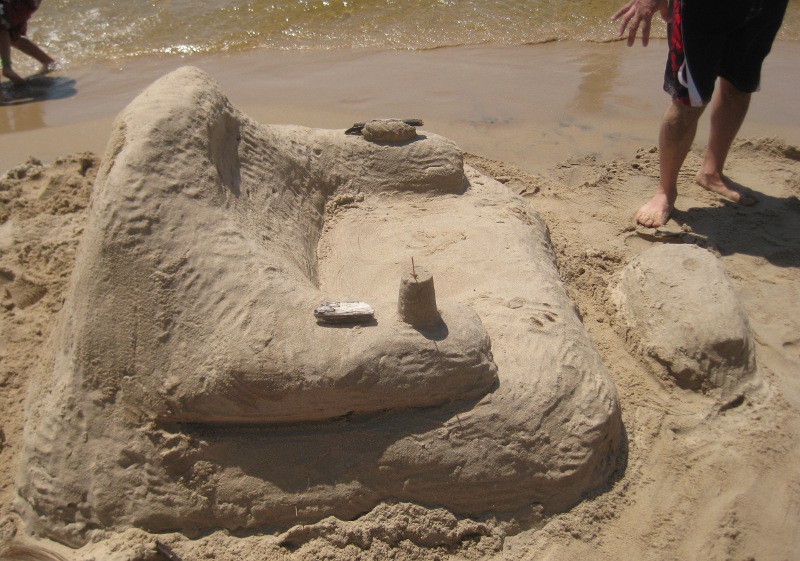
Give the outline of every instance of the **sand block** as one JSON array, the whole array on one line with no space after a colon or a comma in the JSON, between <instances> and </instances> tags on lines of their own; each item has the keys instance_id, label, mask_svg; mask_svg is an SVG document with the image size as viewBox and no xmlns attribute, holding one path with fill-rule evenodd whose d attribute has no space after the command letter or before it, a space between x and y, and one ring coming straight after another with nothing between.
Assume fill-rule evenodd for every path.
<instances>
[{"instance_id":1,"label":"sand block","mask_svg":"<svg viewBox=\"0 0 800 561\"><path fill-rule=\"evenodd\" d=\"M383 120L373 120L366 122L361 132L364 139L374 142L402 142L411 140L417 137L416 127L401 120L397 119L387 119Z\"/></svg>"},{"instance_id":2,"label":"sand block","mask_svg":"<svg viewBox=\"0 0 800 561\"><path fill-rule=\"evenodd\" d=\"M406 126L411 127L414 134L405 140L416 136L416 128L424 125L423 120L418 118L407 118L403 119L391 118L389 119L373 119L369 121L355 123L349 128L345 130L345 134L350 135L361 135L365 128L369 127L370 131L380 131L381 129L401 131L406 131L410 130Z\"/></svg>"},{"instance_id":3,"label":"sand block","mask_svg":"<svg viewBox=\"0 0 800 561\"><path fill-rule=\"evenodd\" d=\"M604 485L617 466L622 430L616 391L559 278L547 232L541 218L505 186L465 166L456 144L430 132L404 144L371 143L337 131L258 124L233 107L214 81L196 68L181 68L151 85L119 115L99 170L88 219L66 298L33 388L20 458L17 509L32 530L72 545L83 544L97 532L138 527L152 532L277 529L318 522L329 516L350 520L388 499L441 507L459 516L514 512L537 504L547 513L571 507L590 491ZM432 325L414 326L398 318L398 282L415 256L436 274L436 307L440 320ZM375 322L322 328L309 311L322 302L343 300L354 293L375 308Z\"/></svg>"},{"instance_id":4,"label":"sand block","mask_svg":"<svg viewBox=\"0 0 800 561\"><path fill-rule=\"evenodd\" d=\"M432 273L423 267L417 267L407 271L402 275L398 300L398 314L401 320L409 324L417 326L432 326L441 321L436 300L434 283Z\"/></svg>"},{"instance_id":5,"label":"sand block","mask_svg":"<svg viewBox=\"0 0 800 561\"><path fill-rule=\"evenodd\" d=\"M752 377L756 370L754 342L746 314L723 267L712 253L695 245L667 244L649 249L638 256L622 271L610 290L629 341L637 352L648 358L655 369L673 379L679 386L705 392L719 391L723 398L729 397L746 380Z\"/></svg>"}]
</instances>

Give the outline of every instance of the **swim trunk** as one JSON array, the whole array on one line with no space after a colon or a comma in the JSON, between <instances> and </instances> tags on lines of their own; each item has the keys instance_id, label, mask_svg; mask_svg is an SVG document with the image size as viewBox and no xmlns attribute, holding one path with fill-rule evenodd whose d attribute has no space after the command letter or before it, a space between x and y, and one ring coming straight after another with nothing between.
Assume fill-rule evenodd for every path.
<instances>
[{"instance_id":1,"label":"swim trunk","mask_svg":"<svg viewBox=\"0 0 800 561\"><path fill-rule=\"evenodd\" d=\"M665 71L664 90L672 95L675 101L684 105L703 106L711 100L716 79L721 77L728 81L738 90L745 93L752 93L759 89L762 63L768 54L782 23L788 0L672 0L672 22L668 24L669 56Z\"/></svg>"},{"instance_id":2,"label":"swim trunk","mask_svg":"<svg viewBox=\"0 0 800 561\"><path fill-rule=\"evenodd\" d=\"M0 0L0 26L8 30L12 41L16 41L27 33L27 21L38 8L41 0Z\"/></svg>"}]
</instances>

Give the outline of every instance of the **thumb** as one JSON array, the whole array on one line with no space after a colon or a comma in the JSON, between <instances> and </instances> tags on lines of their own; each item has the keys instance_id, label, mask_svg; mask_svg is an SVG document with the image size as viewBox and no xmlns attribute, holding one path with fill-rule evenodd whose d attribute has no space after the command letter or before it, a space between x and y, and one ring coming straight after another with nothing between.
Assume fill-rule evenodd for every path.
<instances>
[{"instance_id":1,"label":"thumb","mask_svg":"<svg viewBox=\"0 0 800 561\"><path fill-rule=\"evenodd\" d=\"M672 20L672 10L673 0L669 0L668 2L661 2L659 10L660 10L660 14L663 20L669 24Z\"/></svg>"}]
</instances>

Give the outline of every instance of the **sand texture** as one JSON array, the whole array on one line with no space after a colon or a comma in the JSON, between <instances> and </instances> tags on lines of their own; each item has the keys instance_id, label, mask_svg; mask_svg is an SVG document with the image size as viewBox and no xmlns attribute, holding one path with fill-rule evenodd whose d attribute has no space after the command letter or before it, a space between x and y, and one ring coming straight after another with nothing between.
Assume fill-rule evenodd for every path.
<instances>
[{"instance_id":1,"label":"sand texture","mask_svg":"<svg viewBox=\"0 0 800 561\"><path fill-rule=\"evenodd\" d=\"M498 160L462 153L453 142L419 127L411 140L373 142L335 130L259 124L239 111L207 75L186 67L146 89L116 120L105 155L76 154L46 165L31 158L0 178L0 497L0 560L49 551L49 560L158 561L169 551L182 560L527 560L532 559L787 560L800 550L800 240L800 149L773 138L737 140L728 159L728 172L759 200L752 208L729 204L693 185L700 151L688 155L674 218L659 231L634 228L632 213L651 193L658 174L658 150L646 146L620 160L576 157L535 174ZM398 315L398 300L413 259L422 278L431 273L439 318L412 327ZM324 301L365 301L375 308L374 322L323 326L311 312Z\"/></svg>"}]
</instances>

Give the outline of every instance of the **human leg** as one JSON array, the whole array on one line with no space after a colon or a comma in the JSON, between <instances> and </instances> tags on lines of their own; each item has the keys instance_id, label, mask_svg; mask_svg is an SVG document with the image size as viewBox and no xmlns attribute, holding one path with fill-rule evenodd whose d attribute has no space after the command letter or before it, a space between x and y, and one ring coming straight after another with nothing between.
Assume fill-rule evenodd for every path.
<instances>
[{"instance_id":1,"label":"human leg","mask_svg":"<svg viewBox=\"0 0 800 561\"><path fill-rule=\"evenodd\" d=\"M723 168L730 148L747 114L752 93L759 89L763 61L769 53L782 23L788 0L773 0L769 2L753 3L750 14L741 25L726 37L726 49L720 62L719 77L720 86L711 103L711 124L708 146L696 180L699 185L730 200L744 204L755 204L755 200L743 194L740 187L724 175Z\"/></svg>"},{"instance_id":2,"label":"human leg","mask_svg":"<svg viewBox=\"0 0 800 561\"><path fill-rule=\"evenodd\" d=\"M640 224L647 227L660 227L666 223L673 209L677 194L677 186L678 174L690 149L696 133L698 121L705 107L692 107L673 101L667 109L662 120L659 135L659 156L660 178L656 193L647 203L640 208L636 214L636 221Z\"/></svg>"},{"instance_id":3,"label":"human leg","mask_svg":"<svg viewBox=\"0 0 800 561\"><path fill-rule=\"evenodd\" d=\"M703 162L696 176L696 182L705 189L718 194L732 201L747 204L754 204L754 200L744 195L736 185L723 175L723 168L730 148L744 120L748 110L751 97L750 93L740 91L724 78L720 78L720 85L711 102L710 127L709 139Z\"/></svg>"},{"instance_id":4,"label":"human leg","mask_svg":"<svg viewBox=\"0 0 800 561\"><path fill-rule=\"evenodd\" d=\"M48 55L37 45L26 37L23 36L12 42L12 46L27 55L33 58L42 64L42 73L55 70L56 61Z\"/></svg>"},{"instance_id":5,"label":"human leg","mask_svg":"<svg viewBox=\"0 0 800 561\"><path fill-rule=\"evenodd\" d=\"M10 33L6 28L0 25L0 58L2 62L2 75L8 79L13 83L17 85L25 84L25 82L12 68L10 53L11 45Z\"/></svg>"},{"instance_id":6,"label":"human leg","mask_svg":"<svg viewBox=\"0 0 800 561\"><path fill-rule=\"evenodd\" d=\"M8 31L1 26L0 27L0 58L2 58L3 70L5 70L7 60L10 61L11 59L11 46L6 50L6 41L5 37L8 37ZM0 101L5 101L6 97L2 90L0 90Z\"/></svg>"}]
</instances>

